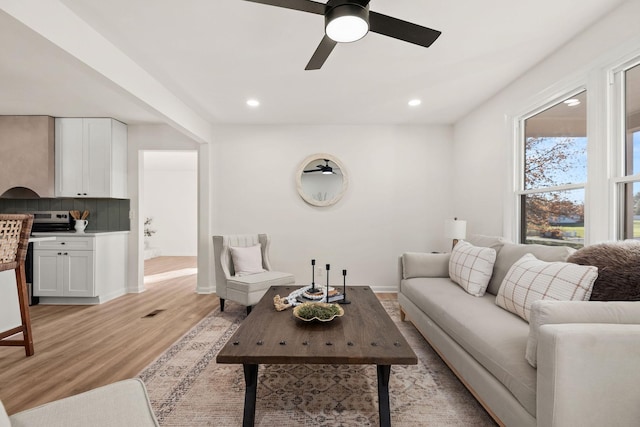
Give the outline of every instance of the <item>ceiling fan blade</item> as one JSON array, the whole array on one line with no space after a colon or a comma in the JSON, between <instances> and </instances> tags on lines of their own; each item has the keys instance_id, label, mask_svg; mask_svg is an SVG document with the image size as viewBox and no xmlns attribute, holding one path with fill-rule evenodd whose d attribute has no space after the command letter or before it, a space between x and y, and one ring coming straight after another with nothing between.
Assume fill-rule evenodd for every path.
<instances>
[{"instance_id":1,"label":"ceiling fan blade","mask_svg":"<svg viewBox=\"0 0 640 427\"><path fill-rule=\"evenodd\" d=\"M328 8L334 7L345 3L348 1L342 0L328 0L326 4ZM349 3L353 3L361 5L362 7L366 7L370 2L370 0L348 0Z\"/></svg>"},{"instance_id":2,"label":"ceiling fan blade","mask_svg":"<svg viewBox=\"0 0 640 427\"><path fill-rule=\"evenodd\" d=\"M369 16L370 31L398 39L421 46L428 47L440 36L441 32L436 30L405 21L385 15L370 11Z\"/></svg>"},{"instance_id":3,"label":"ceiling fan blade","mask_svg":"<svg viewBox=\"0 0 640 427\"><path fill-rule=\"evenodd\" d=\"M304 170L303 173L321 172L321 170L319 169L317 170Z\"/></svg>"},{"instance_id":4,"label":"ceiling fan blade","mask_svg":"<svg viewBox=\"0 0 640 427\"><path fill-rule=\"evenodd\" d=\"M332 51L337 44L336 42L325 35L304 70L317 70L321 68Z\"/></svg>"},{"instance_id":5,"label":"ceiling fan blade","mask_svg":"<svg viewBox=\"0 0 640 427\"><path fill-rule=\"evenodd\" d=\"M326 5L324 4L309 0L244 0L247 1L280 7L312 13L321 15L325 15Z\"/></svg>"}]
</instances>

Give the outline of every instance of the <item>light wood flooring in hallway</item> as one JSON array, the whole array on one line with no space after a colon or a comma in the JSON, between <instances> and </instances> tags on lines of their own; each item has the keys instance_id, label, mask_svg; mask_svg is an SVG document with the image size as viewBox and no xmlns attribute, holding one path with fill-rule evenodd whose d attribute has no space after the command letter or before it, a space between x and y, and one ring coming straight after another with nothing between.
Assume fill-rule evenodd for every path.
<instances>
[{"instance_id":1,"label":"light wood flooring in hallway","mask_svg":"<svg viewBox=\"0 0 640 427\"><path fill-rule=\"evenodd\" d=\"M0 347L0 398L10 414L51 401L134 376L164 352L168 347L220 304L216 295L196 295L196 257L157 257L145 262L145 292L138 294L127 294L104 304L91 306L67 306L37 305L30 307L35 349L35 356L26 358L23 347ZM152 317L143 317L155 310L164 310Z\"/></svg>"}]
</instances>

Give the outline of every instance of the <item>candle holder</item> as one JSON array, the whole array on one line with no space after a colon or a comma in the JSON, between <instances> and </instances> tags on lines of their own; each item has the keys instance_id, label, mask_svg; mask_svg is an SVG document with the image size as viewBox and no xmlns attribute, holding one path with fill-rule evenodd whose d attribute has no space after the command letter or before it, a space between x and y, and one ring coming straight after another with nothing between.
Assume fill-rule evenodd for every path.
<instances>
[{"instance_id":1,"label":"candle holder","mask_svg":"<svg viewBox=\"0 0 640 427\"><path fill-rule=\"evenodd\" d=\"M326 302L329 303L329 278L330 264L326 264L326 275L327 279L326 286Z\"/></svg>"},{"instance_id":2,"label":"candle holder","mask_svg":"<svg viewBox=\"0 0 640 427\"><path fill-rule=\"evenodd\" d=\"M339 304L350 304L351 302L347 300L346 284L346 280L347 270L342 270L343 280L343 296L342 300L338 301Z\"/></svg>"},{"instance_id":3,"label":"candle holder","mask_svg":"<svg viewBox=\"0 0 640 427\"><path fill-rule=\"evenodd\" d=\"M314 283L315 277L315 259L313 259L311 260L312 270L312 281L311 292L314 293L315 291L315 281Z\"/></svg>"}]
</instances>

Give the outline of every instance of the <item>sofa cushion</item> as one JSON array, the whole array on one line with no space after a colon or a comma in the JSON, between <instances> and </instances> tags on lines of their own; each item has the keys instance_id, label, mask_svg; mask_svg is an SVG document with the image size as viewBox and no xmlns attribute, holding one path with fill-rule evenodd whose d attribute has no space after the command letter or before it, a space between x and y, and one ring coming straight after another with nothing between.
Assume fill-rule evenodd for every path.
<instances>
[{"instance_id":1,"label":"sofa cushion","mask_svg":"<svg viewBox=\"0 0 640 427\"><path fill-rule=\"evenodd\" d=\"M597 274L597 268L590 266L580 266L575 264L562 262L549 262L541 261L531 254L526 254L512 266L506 276L495 300L497 305L529 321L531 304L535 301L540 300L583 301L588 300Z\"/></svg>"},{"instance_id":2,"label":"sofa cushion","mask_svg":"<svg viewBox=\"0 0 640 427\"><path fill-rule=\"evenodd\" d=\"M496 306L493 295L486 294L482 297L474 297L446 278L416 278L402 281L402 293L419 307L443 330L505 386L534 418L536 413L536 370L528 364L523 356L529 329L528 324L518 317Z\"/></svg>"},{"instance_id":3,"label":"sofa cushion","mask_svg":"<svg viewBox=\"0 0 640 427\"><path fill-rule=\"evenodd\" d=\"M512 265L524 255L530 253L540 260L549 262L558 261L566 261L569 256L576 250L565 246L550 246L534 244L517 244L505 242L497 255L494 266L493 275L488 285L487 292L496 296L504 279Z\"/></svg>"},{"instance_id":4,"label":"sofa cushion","mask_svg":"<svg viewBox=\"0 0 640 427\"><path fill-rule=\"evenodd\" d=\"M480 296L484 295L486 288L491 277L496 256L496 251L491 248L474 246L465 241L460 241L453 249L449 261L449 275L452 280L472 295L476 296Z\"/></svg>"},{"instance_id":5,"label":"sofa cushion","mask_svg":"<svg viewBox=\"0 0 640 427\"><path fill-rule=\"evenodd\" d=\"M509 243L509 241L503 237L497 236L488 236L484 235L474 234L465 239L464 240L475 246L488 247L495 250L498 254L505 243Z\"/></svg>"},{"instance_id":6,"label":"sofa cushion","mask_svg":"<svg viewBox=\"0 0 640 427\"><path fill-rule=\"evenodd\" d=\"M448 266L450 254L448 253L427 253L407 252L402 254L402 269L403 279L407 279L417 277L448 277L449 275Z\"/></svg>"},{"instance_id":7,"label":"sofa cushion","mask_svg":"<svg viewBox=\"0 0 640 427\"><path fill-rule=\"evenodd\" d=\"M578 250L569 257L567 261L582 265L590 265L598 267L598 277L595 281L590 301L640 301L640 242L632 240L621 242L603 243L585 247Z\"/></svg>"},{"instance_id":8,"label":"sofa cushion","mask_svg":"<svg viewBox=\"0 0 640 427\"><path fill-rule=\"evenodd\" d=\"M0 427L11 427L11 423L9 418L1 401L0 402Z\"/></svg>"},{"instance_id":9,"label":"sofa cushion","mask_svg":"<svg viewBox=\"0 0 640 427\"><path fill-rule=\"evenodd\" d=\"M259 273L266 271L263 267L262 259L261 244L257 244L257 245L245 247L229 247L231 254L234 270L236 276L241 276Z\"/></svg>"},{"instance_id":10,"label":"sofa cushion","mask_svg":"<svg viewBox=\"0 0 640 427\"><path fill-rule=\"evenodd\" d=\"M537 367L537 347L541 325L547 324L580 323L635 324L640 324L640 306L634 302L607 302L575 301L553 301L541 300L533 303L531 307L531 314L530 327L525 357L533 367Z\"/></svg>"}]
</instances>

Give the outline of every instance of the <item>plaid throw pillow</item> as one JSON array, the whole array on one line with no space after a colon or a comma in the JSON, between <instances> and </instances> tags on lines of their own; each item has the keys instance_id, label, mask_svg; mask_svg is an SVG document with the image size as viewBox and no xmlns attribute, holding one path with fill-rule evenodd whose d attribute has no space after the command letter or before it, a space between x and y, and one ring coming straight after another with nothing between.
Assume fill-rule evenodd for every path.
<instances>
[{"instance_id":1,"label":"plaid throw pillow","mask_svg":"<svg viewBox=\"0 0 640 427\"><path fill-rule=\"evenodd\" d=\"M541 261L531 254L526 254L512 265L501 285L495 300L497 305L519 316L529 323L531 306L534 301L541 300L582 301L589 300L595 280L598 274L598 268L591 266L584 266L562 262L547 262Z\"/></svg>"},{"instance_id":2,"label":"plaid throw pillow","mask_svg":"<svg viewBox=\"0 0 640 427\"><path fill-rule=\"evenodd\" d=\"M496 252L493 248L477 247L465 241L460 241L453 249L449 262L449 276L454 282L458 284L470 294L476 296L483 296L485 292L493 271L493 267L496 257Z\"/></svg>"}]
</instances>

